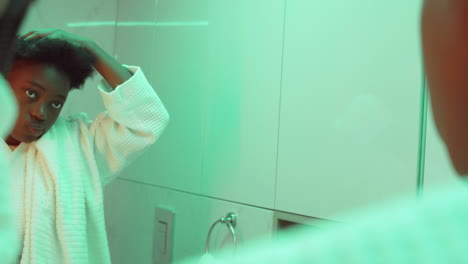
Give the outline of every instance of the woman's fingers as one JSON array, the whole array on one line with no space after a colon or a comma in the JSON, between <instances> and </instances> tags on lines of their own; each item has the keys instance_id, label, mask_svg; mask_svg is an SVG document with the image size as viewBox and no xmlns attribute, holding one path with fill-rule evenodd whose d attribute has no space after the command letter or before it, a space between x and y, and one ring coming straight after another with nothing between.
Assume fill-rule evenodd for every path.
<instances>
[{"instance_id":1,"label":"woman's fingers","mask_svg":"<svg viewBox=\"0 0 468 264\"><path fill-rule=\"evenodd\" d=\"M34 33L30 34L27 36L23 38L26 40L40 38L42 37L42 34Z\"/></svg>"},{"instance_id":2,"label":"woman's fingers","mask_svg":"<svg viewBox=\"0 0 468 264\"><path fill-rule=\"evenodd\" d=\"M60 31L57 29L36 29L38 30L33 30L22 36L21 37L27 40L27 39L31 39L42 38L48 36L50 36Z\"/></svg>"},{"instance_id":3,"label":"woman's fingers","mask_svg":"<svg viewBox=\"0 0 468 264\"><path fill-rule=\"evenodd\" d=\"M21 36L21 38L26 38L35 33L35 31L31 31Z\"/></svg>"},{"instance_id":4,"label":"woman's fingers","mask_svg":"<svg viewBox=\"0 0 468 264\"><path fill-rule=\"evenodd\" d=\"M25 39L30 38L34 38L38 36L36 35L42 31L40 30L31 30L31 31L21 36L21 37Z\"/></svg>"},{"instance_id":5,"label":"woman's fingers","mask_svg":"<svg viewBox=\"0 0 468 264\"><path fill-rule=\"evenodd\" d=\"M86 39L59 29L57 28L52 28L48 29L34 29L27 33L22 36L21 37L26 40L34 39L49 38L55 38L64 40L70 43L79 47L80 47L84 44L81 44L86 41Z\"/></svg>"}]
</instances>

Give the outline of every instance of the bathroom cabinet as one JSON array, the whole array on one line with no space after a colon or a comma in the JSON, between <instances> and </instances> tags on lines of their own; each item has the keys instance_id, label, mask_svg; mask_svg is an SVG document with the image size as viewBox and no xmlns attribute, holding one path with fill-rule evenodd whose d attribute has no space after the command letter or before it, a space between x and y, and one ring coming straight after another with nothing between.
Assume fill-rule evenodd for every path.
<instances>
[{"instance_id":1,"label":"bathroom cabinet","mask_svg":"<svg viewBox=\"0 0 468 264\"><path fill-rule=\"evenodd\" d=\"M220 199L321 218L334 219L336 214L404 194L415 194L418 169L419 125L421 110L422 62L419 39L419 16L421 1L406 2L402 0L390 2L363 0L357 2L292 0L284 1L237 1L235 5L228 1L194 1L159 1L157 8L152 1L138 7L121 0L116 31L116 53L122 61L142 65L150 72L149 78L171 114L171 122L166 132L156 145L121 176L123 178ZM124 21L154 21L154 26L125 26ZM148 36L144 42L131 42L142 36ZM145 11L156 8L156 15Z\"/></svg>"},{"instance_id":2,"label":"bathroom cabinet","mask_svg":"<svg viewBox=\"0 0 468 264\"><path fill-rule=\"evenodd\" d=\"M274 208L274 202L280 94L284 12L284 1L255 1L243 0L234 2L201 0L196 1L159 1L155 14L145 12L155 7L154 1L149 1L144 5L136 6L126 1L120 1L119 18L116 34L116 53L122 61L143 65L148 71L147 75L169 111L171 118L170 124L162 137L153 148L121 175L122 178L207 196L269 208ZM124 26L122 22L136 20L155 21L153 26ZM145 36L145 41L133 42L133 40Z\"/></svg>"},{"instance_id":3,"label":"bathroom cabinet","mask_svg":"<svg viewBox=\"0 0 468 264\"><path fill-rule=\"evenodd\" d=\"M260 1L242 0L234 2L233 1L209 1L210 10L208 32L208 57L205 105L205 128L204 126L202 173L200 193L209 196L269 208L274 208L275 183L279 114L283 33L284 1Z\"/></svg>"},{"instance_id":4,"label":"bathroom cabinet","mask_svg":"<svg viewBox=\"0 0 468 264\"><path fill-rule=\"evenodd\" d=\"M276 195L276 209L327 219L337 219L337 214L356 208L376 203L400 195L415 195L418 167L419 128L421 109L422 62L419 38L419 17L421 1L374 1L370 0L352 1L323 1L287 0L279 140L278 167Z\"/></svg>"}]
</instances>

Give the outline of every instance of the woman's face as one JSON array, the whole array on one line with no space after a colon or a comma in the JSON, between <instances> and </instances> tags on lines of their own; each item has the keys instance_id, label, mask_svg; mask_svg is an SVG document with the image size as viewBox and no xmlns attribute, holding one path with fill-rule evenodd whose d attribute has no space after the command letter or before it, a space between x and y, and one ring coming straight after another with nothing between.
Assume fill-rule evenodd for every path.
<instances>
[{"instance_id":1,"label":"woman's face","mask_svg":"<svg viewBox=\"0 0 468 264\"><path fill-rule=\"evenodd\" d=\"M11 145L17 145L23 142L29 143L38 139L50 129L57 119L67 98L70 88L70 81L66 75L56 70L56 68L48 65L35 62L25 61L16 61L13 65L9 75L7 79L18 102L19 111L17 120L13 130L5 142Z\"/></svg>"}]
</instances>

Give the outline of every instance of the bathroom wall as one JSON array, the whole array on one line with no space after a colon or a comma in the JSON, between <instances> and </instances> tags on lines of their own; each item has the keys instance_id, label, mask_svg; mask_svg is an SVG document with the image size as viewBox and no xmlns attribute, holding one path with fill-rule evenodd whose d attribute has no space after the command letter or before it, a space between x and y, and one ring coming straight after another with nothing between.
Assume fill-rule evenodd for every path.
<instances>
[{"instance_id":1,"label":"bathroom wall","mask_svg":"<svg viewBox=\"0 0 468 264\"><path fill-rule=\"evenodd\" d=\"M106 202L109 237L114 263L128 263L128 259L136 259L146 264L152 257L154 210L159 204L175 210L174 260L181 260L187 257L203 254L207 233L212 223L230 212L237 213L239 218L237 229L242 243L262 237L271 237L274 223L273 211L274 205L277 137L278 125L284 7L284 1L221 1L139 1L139 6L130 1L119 1L115 54L123 62L141 65L171 114L171 123L162 138L140 159L120 176L119 181L109 186L106 192L108 198ZM230 245L230 236L226 227L218 226L212 238L213 252ZM143 188L130 196L122 196L121 190ZM131 245L139 245L132 250L122 251ZM138 208L147 208L128 213L139 203ZM139 198L145 189L148 199ZM108 217L117 214L128 217ZM121 198L128 201L124 205Z\"/></svg>"},{"instance_id":2,"label":"bathroom wall","mask_svg":"<svg viewBox=\"0 0 468 264\"><path fill-rule=\"evenodd\" d=\"M336 221L341 213L403 195L415 196L419 162L419 146L424 142L425 188L457 181L430 117L430 109L421 108L422 68L418 25L420 1L381 1L359 0L348 2L339 1L283 0L101 0L97 1L39 0L31 10L23 29L56 27L93 39L122 63L140 66L171 114L170 126L154 146L106 188L106 220L113 263L150 263L155 249L154 239L155 207L169 208L175 214L172 257L174 261L203 254L207 232L213 222L230 212L238 214L237 230L241 245L260 238L271 239L275 231L275 212ZM80 91L73 91L62 114L85 111L92 117L104 110L96 86L101 78L95 77ZM231 247L230 234L224 226L217 226L212 241L213 252ZM419 126L421 113L427 113L428 123L421 131ZM427 132L427 139L422 142L422 132Z\"/></svg>"},{"instance_id":3,"label":"bathroom wall","mask_svg":"<svg viewBox=\"0 0 468 264\"><path fill-rule=\"evenodd\" d=\"M420 105L422 78L422 60L420 54L418 16L422 1L378 1L370 0L348 1L307 1L293 0L287 2L285 17L285 33L284 42L279 139L276 209L329 219L340 219L337 215L350 209L381 202L394 196L415 194L418 160Z\"/></svg>"},{"instance_id":4,"label":"bathroom wall","mask_svg":"<svg viewBox=\"0 0 468 264\"><path fill-rule=\"evenodd\" d=\"M174 196L184 196L205 201L221 201L234 208L239 204L254 211L268 212L279 211L336 221L343 212L403 195L415 196L419 161L422 72L418 22L420 1L412 2L357 1L344 4L340 1L238 1L234 2L221 0L173 1L140 1L138 6L126 1L120 1L116 34L116 55L123 61L130 61L150 69L149 77L171 114L171 124L163 136L151 150L119 177L120 188L134 188L145 185L156 198L160 190L168 191ZM125 245L145 245L147 249L141 256L149 257L150 225L140 237L130 235L135 226L132 220L124 220L120 217L110 217L109 226L120 226L127 239L118 238L115 229L109 231L113 251ZM202 246L211 221L200 220L201 233L191 236L192 249L184 248L186 255L179 255L177 241L174 248L175 260L203 253ZM108 199L122 197L118 188L111 185L107 189ZM153 218L153 205L141 213L141 222ZM254 217L244 213L241 218L253 226ZM252 234L245 240L252 240L269 230L260 227L261 233ZM131 25L130 21L146 21L154 26ZM184 215L184 207L168 202ZM228 212L228 208L217 213L219 218ZM132 206L124 206L120 210L124 211ZM185 239L175 234L175 240ZM109 215L114 210L107 206Z\"/></svg>"},{"instance_id":5,"label":"bathroom wall","mask_svg":"<svg viewBox=\"0 0 468 264\"><path fill-rule=\"evenodd\" d=\"M155 208L165 208L174 212L174 224L172 250L172 259L176 261L203 254L205 250L205 245L208 231L213 223L221 217L225 217L227 213L232 212L238 214L236 230L237 242L240 247L250 240L259 239L271 239L273 235L273 211L265 209L198 195L187 193L122 179L118 179L106 189L107 200L106 207L106 222L113 263L152 263L152 254L161 249L153 243L154 236L159 231L154 229L155 220ZM232 250L232 236L228 228L221 224L217 224L212 231L209 247L211 253L215 255L220 249Z\"/></svg>"},{"instance_id":6,"label":"bathroom wall","mask_svg":"<svg viewBox=\"0 0 468 264\"><path fill-rule=\"evenodd\" d=\"M284 8L284 1L238 1L234 4L230 1L158 1L157 10L155 1L141 1L138 7L126 1L120 1L119 22L130 21L157 21L153 27L129 27L117 26L116 53L123 61L138 61L139 57L145 67L155 69L149 76L173 117L170 126L161 140L143 159L122 176L124 178L204 195L270 208L274 208L274 202L277 142ZM134 39L144 39L130 45ZM156 10L152 13L146 10Z\"/></svg>"}]
</instances>

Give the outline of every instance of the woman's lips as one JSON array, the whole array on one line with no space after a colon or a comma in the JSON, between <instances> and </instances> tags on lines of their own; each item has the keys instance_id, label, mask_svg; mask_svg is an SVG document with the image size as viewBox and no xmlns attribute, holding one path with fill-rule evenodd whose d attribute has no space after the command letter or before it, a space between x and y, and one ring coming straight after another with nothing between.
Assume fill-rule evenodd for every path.
<instances>
[{"instance_id":1,"label":"woman's lips","mask_svg":"<svg viewBox=\"0 0 468 264\"><path fill-rule=\"evenodd\" d=\"M29 127L29 131L32 135L37 136L39 136L43 134L44 130L45 129L35 128L33 127Z\"/></svg>"}]
</instances>

